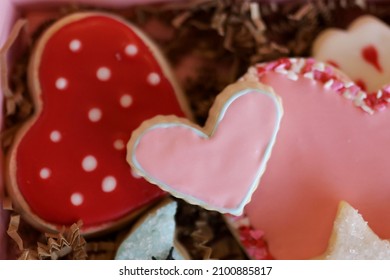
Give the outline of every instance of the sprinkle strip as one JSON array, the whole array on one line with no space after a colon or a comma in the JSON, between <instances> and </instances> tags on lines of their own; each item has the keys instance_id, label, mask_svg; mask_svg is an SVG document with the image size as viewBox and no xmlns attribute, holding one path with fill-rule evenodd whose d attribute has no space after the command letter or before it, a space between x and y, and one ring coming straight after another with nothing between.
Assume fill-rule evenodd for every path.
<instances>
[{"instance_id":1,"label":"sprinkle strip","mask_svg":"<svg viewBox=\"0 0 390 280\"><path fill-rule=\"evenodd\" d=\"M316 61L312 58L282 58L270 63L264 63L258 64L251 68L246 74L250 76L256 75L256 81L257 80L268 72L272 71L279 74L286 75L288 79L296 81L301 77L316 81L322 83L325 89L330 89L338 93L348 99L352 100L353 104L369 114L384 110L390 102L390 86L386 86L376 91L377 92L368 93L360 87L347 78L340 75L340 73L335 68L328 64Z\"/></svg>"}]
</instances>

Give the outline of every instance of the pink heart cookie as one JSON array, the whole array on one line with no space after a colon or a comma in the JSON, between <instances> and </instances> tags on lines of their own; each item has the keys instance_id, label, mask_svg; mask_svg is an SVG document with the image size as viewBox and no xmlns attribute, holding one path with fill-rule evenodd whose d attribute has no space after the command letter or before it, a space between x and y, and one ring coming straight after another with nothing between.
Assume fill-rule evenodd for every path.
<instances>
[{"instance_id":1,"label":"pink heart cookie","mask_svg":"<svg viewBox=\"0 0 390 280\"><path fill-rule=\"evenodd\" d=\"M349 77L365 90L371 93L377 93L380 89L385 90L390 82L390 55L389 51L390 45L390 28L383 22L372 16L365 15L358 18L351 23L347 30L333 29L328 29L321 33L316 39L313 45L313 55L315 59L329 63L345 72Z\"/></svg>"},{"instance_id":2,"label":"pink heart cookie","mask_svg":"<svg viewBox=\"0 0 390 280\"><path fill-rule=\"evenodd\" d=\"M272 90L257 83L244 83L240 82L225 89L217 98L209 114L209 118L204 128L200 128L187 120L172 116L166 117L157 117L143 123L140 128L134 131L128 145L128 161L139 174L168 192L191 203L224 213L240 214L256 187L263 173L274 143L282 114L282 108L277 97L273 94Z\"/></svg>"},{"instance_id":3,"label":"pink heart cookie","mask_svg":"<svg viewBox=\"0 0 390 280\"><path fill-rule=\"evenodd\" d=\"M80 13L71 15L57 22L47 30L38 42L30 62L29 71L29 82L36 108L34 116L19 130L8 158L7 184L9 192L27 219L39 228L54 230L63 225L68 225L80 219L84 222L83 233L88 234L107 229L131 218L146 206L165 194L162 191L131 173L126 162L125 144L128 140L131 132L144 120L158 114L182 114L179 103L185 108L183 100L168 68L157 48L136 28L118 18L106 14L90 13Z\"/></svg>"},{"instance_id":4,"label":"pink heart cookie","mask_svg":"<svg viewBox=\"0 0 390 280\"><path fill-rule=\"evenodd\" d=\"M390 181L388 147L390 140L390 124L389 111L378 112L366 102L372 102L363 91L357 86L334 68L310 59L283 59L278 61L258 65L250 70L244 79L259 81L273 87L276 93L283 99L284 116L273 152L259 186L246 208L245 212L254 228L264 230L271 254L277 259L308 259L322 254L326 249L339 202L345 200L353 204L366 219L374 231L382 238L390 238L390 223L384 222L390 219L390 209L388 201L390 194ZM389 94L383 94L389 99Z\"/></svg>"}]
</instances>

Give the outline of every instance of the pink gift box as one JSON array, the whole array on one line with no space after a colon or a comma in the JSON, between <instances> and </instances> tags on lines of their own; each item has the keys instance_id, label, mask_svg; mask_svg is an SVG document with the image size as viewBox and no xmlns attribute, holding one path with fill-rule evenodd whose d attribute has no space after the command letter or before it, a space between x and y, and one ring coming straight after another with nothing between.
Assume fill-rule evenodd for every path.
<instances>
[{"instance_id":1,"label":"pink gift box","mask_svg":"<svg viewBox=\"0 0 390 280\"><path fill-rule=\"evenodd\" d=\"M49 8L62 5L77 4L84 4L104 8L115 8L128 7L133 5L157 3L158 2L162 2L165 0L77 0L79 1L71 0L0 0L0 49L3 47L9 35L13 25L18 18L26 16L29 18L29 28L33 29L38 24L45 18L45 13L37 12L29 13L29 11L43 10L43 8ZM0 259L7 259L7 240L9 240L6 234L8 223L8 214L0 208ZM3 109L3 94L1 86L0 88L0 119L2 122ZM4 191L3 174L0 174L0 199L4 198ZM12 65L13 58L9 55L7 64ZM1 85L8 82L0 80ZM10 54L15 54L14 48ZM0 153L1 158L4 156Z\"/></svg>"}]
</instances>

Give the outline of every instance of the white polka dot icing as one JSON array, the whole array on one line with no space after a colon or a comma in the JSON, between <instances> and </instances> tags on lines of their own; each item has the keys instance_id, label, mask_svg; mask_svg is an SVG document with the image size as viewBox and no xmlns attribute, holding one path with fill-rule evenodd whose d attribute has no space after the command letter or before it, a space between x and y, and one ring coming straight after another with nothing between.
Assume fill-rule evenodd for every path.
<instances>
[{"instance_id":1,"label":"white polka dot icing","mask_svg":"<svg viewBox=\"0 0 390 280\"><path fill-rule=\"evenodd\" d=\"M90 155L89 155L84 158L83 157L82 163L82 167L84 171L89 172L94 171L96 168L98 164L97 160L94 156Z\"/></svg>"},{"instance_id":2,"label":"white polka dot icing","mask_svg":"<svg viewBox=\"0 0 390 280\"><path fill-rule=\"evenodd\" d=\"M79 206L83 204L84 200L84 198L82 194L80 193L73 193L70 198L71 203L75 206Z\"/></svg>"},{"instance_id":3,"label":"white polka dot icing","mask_svg":"<svg viewBox=\"0 0 390 280\"><path fill-rule=\"evenodd\" d=\"M155 86L159 84L161 80L161 79L158 73L153 72L148 75L147 80L150 85Z\"/></svg>"},{"instance_id":4,"label":"white polka dot icing","mask_svg":"<svg viewBox=\"0 0 390 280\"><path fill-rule=\"evenodd\" d=\"M66 78L61 77L56 80L55 85L58 90L65 90L67 88L68 84L68 82Z\"/></svg>"},{"instance_id":5,"label":"white polka dot icing","mask_svg":"<svg viewBox=\"0 0 390 280\"><path fill-rule=\"evenodd\" d=\"M110 80L111 76L111 70L107 67L101 67L97 70L96 75L98 80L102 81L106 81Z\"/></svg>"},{"instance_id":6,"label":"white polka dot icing","mask_svg":"<svg viewBox=\"0 0 390 280\"><path fill-rule=\"evenodd\" d=\"M43 168L41 169L39 174L40 178L44 179L48 179L51 175L51 170L48 168Z\"/></svg>"},{"instance_id":7,"label":"white polka dot icing","mask_svg":"<svg viewBox=\"0 0 390 280\"><path fill-rule=\"evenodd\" d=\"M105 192L110 192L114 191L117 185L117 181L115 177L111 176L108 176L104 178L102 182L102 190Z\"/></svg>"},{"instance_id":8,"label":"white polka dot icing","mask_svg":"<svg viewBox=\"0 0 390 280\"><path fill-rule=\"evenodd\" d=\"M121 96L120 100L120 104L123 108L127 108L131 106L133 101L132 96L128 94L125 94Z\"/></svg>"},{"instance_id":9,"label":"white polka dot icing","mask_svg":"<svg viewBox=\"0 0 390 280\"><path fill-rule=\"evenodd\" d=\"M129 56L134 56L138 53L138 49L136 45L132 44L128 44L130 45L127 45L125 49L125 53Z\"/></svg>"},{"instance_id":10,"label":"white polka dot icing","mask_svg":"<svg viewBox=\"0 0 390 280\"><path fill-rule=\"evenodd\" d=\"M102 113L101 109L97 108L91 108L93 109L89 110L88 115L88 119L92 122L96 122L100 121L100 120L102 117Z\"/></svg>"},{"instance_id":11,"label":"white polka dot icing","mask_svg":"<svg viewBox=\"0 0 390 280\"><path fill-rule=\"evenodd\" d=\"M174 247L175 223L174 217L176 212L177 207L176 202L171 202L159 208L153 212L153 210L148 214L143 217L139 223L135 225L134 229L119 247L115 259L118 260L150 260L154 257L158 260L165 260L169 255L171 248ZM178 251L174 249L172 255L174 259L181 260L185 258Z\"/></svg>"},{"instance_id":12,"label":"white polka dot icing","mask_svg":"<svg viewBox=\"0 0 390 280\"><path fill-rule=\"evenodd\" d=\"M51 132L50 135L50 140L55 143L59 142L61 140L62 136L60 132L61 131L55 130Z\"/></svg>"},{"instance_id":13,"label":"white polka dot icing","mask_svg":"<svg viewBox=\"0 0 390 280\"><path fill-rule=\"evenodd\" d=\"M114 141L113 145L116 150L123 150L125 148L125 144L123 140L119 139L118 139Z\"/></svg>"},{"instance_id":14,"label":"white polka dot icing","mask_svg":"<svg viewBox=\"0 0 390 280\"><path fill-rule=\"evenodd\" d=\"M69 44L69 49L73 52L77 52L81 50L82 45L80 40L76 39L72 40Z\"/></svg>"}]
</instances>

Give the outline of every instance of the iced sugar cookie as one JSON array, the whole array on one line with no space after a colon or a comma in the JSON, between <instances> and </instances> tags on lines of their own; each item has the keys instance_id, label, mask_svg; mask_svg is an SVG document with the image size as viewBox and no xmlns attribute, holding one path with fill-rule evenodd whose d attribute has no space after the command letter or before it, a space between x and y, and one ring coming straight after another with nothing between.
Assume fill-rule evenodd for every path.
<instances>
[{"instance_id":1,"label":"iced sugar cookie","mask_svg":"<svg viewBox=\"0 0 390 280\"><path fill-rule=\"evenodd\" d=\"M284 113L277 139L265 172L245 212L254 228L262 230L272 256L278 259L308 259L318 256L326 250L339 202L343 200L348 201L360 212L373 230L382 239L390 238L390 223L384 222L390 219L390 207L388 201L390 194L390 174L388 170L390 159L388 146L390 139L390 110L378 111L377 104L382 104L379 109L386 108L390 93L385 91L381 96L369 96L351 81L332 67L311 59L282 59L277 61L258 65L250 69L244 80L255 80L272 87L283 103Z\"/></svg>"},{"instance_id":2,"label":"iced sugar cookie","mask_svg":"<svg viewBox=\"0 0 390 280\"><path fill-rule=\"evenodd\" d=\"M360 17L353 21L347 30L333 29L327 29L318 36L313 45L313 55L317 60L327 62L339 68L343 71L354 81L365 90L371 93L376 93L383 87L390 84L390 55L389 51L390 45L390 29L385 23L372 16L365 15Z\"/></svg>"},{"instance_id":3,"label":"iced sugar cookie","mask_svg":"<svg viewBox=\"0 0 390 280\"><path fill-rule=\"evenodd\" d=\"M346 202L341 202L339 208L337 216L334 223L334 226L327 251L321 258L326 259L331 259L340 260L344 259L349 260L371 260L390 259L390 242L387 240L382 240L372 231L358 211Z\"/></svg>"},{"instance_id":4,"label":"iced sugar cookie","mask_svg":"<svg viewBox=\"0 0 390 280\"><path fill-rule=\"evenodd\" d=\"M126 144L132 131L144 120L158 114L182 114L181 106L185 109L182 96L165 62L157 48L136 28L120 19L107 14L89 13L78 13L63 18L50 27L38 41L29 64L29 84L35 106L35 112L31 119L20 129L8 157L7 172L8 189L26 219L38 227L53 230L81 219L84 225L83 233L87 234L107 229L131 217L144 207L164 195L162 191L131 173L126 162Z\"/></svg>"},{"instance_id":5,"label":"iced sugar cookie","mask_svg":"<svg viewBox=\"0 0 390 280\"><path fill-rule=\"evenodd\" d=\"M203 128L192 123L186 119L173 116L159 116L144 122L138 129L134 131L128 144L128 151L127 160L135 171L149 181L175 196L208 209L226 213L239 214L249 200L259 181L265 169L275 141L282 115L282 107L279 99L274 94L271 88L252 82L240 82L226 88L217 98L209 113L209 117L206 124Z\"/></svg>"},{"instance_id":6,"label":"iced sugar cookie","mask_svg":"<svg viewBox=\"0 0 390 280\"><path fill-rule=\"evenodd\" d=\"M169 200L160 204L146 214L134 225L132 230L119 247L115 259L120 260L148 260L155 259L159 260L172 259L178 260L187 259L188 255L182 250L181 246L176 246L175 235L175 217L177 205L174 201Z\"/></svg>"}]
</instances>

